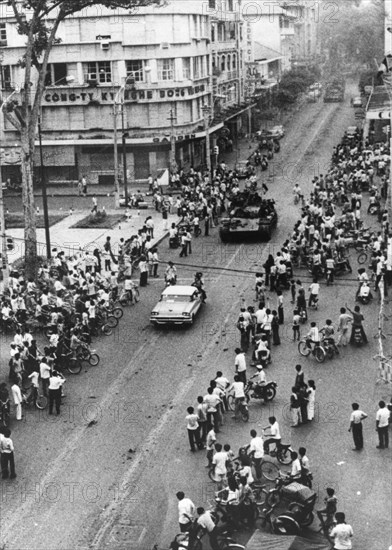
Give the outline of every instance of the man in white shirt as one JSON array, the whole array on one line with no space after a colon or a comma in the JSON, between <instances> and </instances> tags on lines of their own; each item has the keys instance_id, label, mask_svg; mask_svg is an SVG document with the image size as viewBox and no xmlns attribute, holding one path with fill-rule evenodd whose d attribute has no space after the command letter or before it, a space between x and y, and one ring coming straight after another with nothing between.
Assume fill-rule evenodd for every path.
<instances>
[{"instance_id":1,"label":"man in white shirt","mask_svg":"<svg viewBox=\"0 0 392 550\"><path fill-rule=\"evenodd\" d=\"M264 446L262 438L258 436L256 430L252 429L250 432L251 438L249 449L249 453L253 456L255 468L256 477L259 481L262 477L262 472L261 467L264 454Z\"/></svg>"},{"instance_id":2,"label":"man in white shirt","mask_svg":"<svg viewBox=\"0 0 392 550\"><path fill-rule=\"evenodd\" d=\"M390 412L386 406L385 402L381 400L379 403L379 408L376 414L376 429L378 433L379 441L378 449L383 449L388 448L389 444L389 433L388 435L389 424Z\"/></svg>"},{"instance_id":3,"label":"man in white shirt","mask_svg":"<svg viewBox=\"0 0 392 550\"><path fill-rule=\"evenodd\" d=\"M235 359L235 371L238 376L239 376L239 380L246 384L246 360L244 352L239 348L236 348L235 351L236 356Z\"/></svg>"},{"instance_id":4,"label":"man in white shirt","mask_svg":"<svg viewBox=\"0 0 392 550\"><path fill-rule=\"evenodd\" d=\"M312 281L314 282L310 285L309 289L310 293L308 301L308 307L310 307L314 304L317 304L320 287L320 284L315 280Z\"/></svg>"},{"instance_id":5,"label":"man in white shirt","mask_svg":"<svg viewBox=\"0 0 392 550\"><path fill-rule=\"evenodd\" d=\"M190 499L185 497L184 492L180 491L175 494L178 500L179 526L182 533L190 530L195 513L195 505Z\"/></svg>"},{"instance_id":6,"label":"man in white shirt","mask_svg":"<svg viewBox=\"0 0 392 550\"><path fill-rule=\"evenodd\" d=\"M234 392L235 406L235 413L233 417L235 419L237 419L239 415L239 411L241 402L245 399L244 384L242 380L240 378L238 374L234 376L234 381L230 387L228 391L229 391L229 394L232 390Z\"/></svg>"},{"instance_id":7,"label":"man in white shirt","mask_svg":"<svg viewBox=\"0 0 392 550\"><path fill-rule=\"evenodd\" d=\"M351 539L353 536L353 532L352 527L345 522L345 514L341 512L337 512L335 515L335 519L337 524L332 530L330 534L330 538L334 540L334 550L352 550L352 545Z\"/></svg>"},{"instance_id":8,"label":"man in white shirt","mask_svg":"<svg viewBox=\"0 0 392 550\"><path fill-rule=\"evenodd\" d=\"M269 455L269 447L270 443L273 443L278 444L281 440L280 430L279 425L276 419L276 417L272 416L270 417L269 418L269 426L265 428L262 429L264 430L268 430L269 432L268 437L269 438L264 441L264 452Z\"/></svg>"},{"instance_id":9,"label":"man in white shirt","mask_svg":"<svg viewBox=\"0 0 392 550\"><path fill-rule=\"evenodd\" d=\"M217 480L217 487L218 491L224 488L226 483L227 468L226 465L228 458L228 454L224 451L222 451L222 444L216 442L215 447L216 452L213 458L212 463L214 466L214 473Z\"/></svg>"},{"instance_id":10,"label":"man in white shirt","mask_svg":"<svg viewBox=\"0 0 392 550\"><path fill-rule=\"evenodd\" d=\"M363 411L359 410L359 403L352 403L352 408L353 412L351 413L350 420L350 426L348 431L350 432L352 431L355 448L352 450L362 450L363 446L363 437L362 420L366 419L367 415Z\"/></svg>"},{"instance_id":11,"label":"man in white shirt","mask_svg":"<svg viewBox=\"0 0 392 550\"><path fill-rule=\"evenodd\" d=\"M18 420L22 420L22 402L23 400L20 387L19 388L18 384L14 383L11 388L11 391L14 403L16 410L16 419Z\"/></svg>"},{"instance_id":12,"label":"man in white shirt","mask_svg":"<svg viewBox=\"0 0 392 550\"><path fill-rule=\"evenodd\" d=\"M217 531L216 526L213 520L209 511L205 511L204 507L197 507L197 513L199 516L197 523L200 526L208 533L209 537L209 542L212 550L220 550L221 546L218 544L217 535Z\"/></svg>"},{"instance_id":13,"label":"man in white shirt","mask_svg":"<svg viewBox=\"0 0 392 550\"><path fill-rule=\"evenodd\" d=\"M60 414L61 398L61 388L65 381L57 371L53 371L53 372L49 379L49 415L51 415L53 411L53 406L55 403L56 411L57 416Z\"/></svg>"}]
</instances>

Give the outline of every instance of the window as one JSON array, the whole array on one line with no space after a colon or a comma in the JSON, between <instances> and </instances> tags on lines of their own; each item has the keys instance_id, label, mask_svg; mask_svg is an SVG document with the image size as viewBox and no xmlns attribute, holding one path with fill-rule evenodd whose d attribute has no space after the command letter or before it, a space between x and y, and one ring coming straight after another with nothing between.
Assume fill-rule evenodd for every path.
<instances>
[{"instance_id":1,"label":"window","mask_svg":"<svg viewBox=\"0 0 392 550\"><path fill-rule=\"evenodd\" d=\"M216 0L209 0L208 4L210 9L215 9L216 7Z\"/></svg>"},{"instance_id":2,"label":"window","mask_svg":"<svg viewBox=\"0 0 392 550\"><path fill-rule=\"evenodd\" d=\"M234 5L233 0L228 0L228 11L232 12L233 10L234 12Z\"/></svg>"},{"instance_id":3,"label":"window","mask_svg":"<svg viewBox=\"0 0 392 550\"><path fill-rule=\"evenodd\" d=\"M228 54L227 59L227 70L230 71L231 69L231 56L232 55Z\"/></svg>"},{"instance_id":4,"label":"window","mask_svg":"<svg viewBox=\"0 0 392 550\"><path fill-rule=\"evenodd\" d=\"M182 61L182 76L183 80L187 80L191 78L191 71L190 73L191 66L190 59L189 57L187 58L183 58Z\"/></svg>"},{"instance_id":5,"label":"window","mask_svg":"<svg viewBox=\"0 0 392 550\"><path fill-rule=\"evenodd\" d=\"M215 42L216 38L216 31L215 24L212 24L211 27L211 42Z\"/></svg>"},{"instance_id":6,"label":"window","mask_svg":"<svg viewBox=\"0 0 392 550\"><path fill-rule=\"evenodd\" d=\"M226 70L226 59L225 55L222 55L221 58L221 70L222 72Z\"/></svg>"},{"instance_id":7,"label":"window","mask_svg":"<svg viewBox=\"0 0 392 550\"><path fill-rule=\"evenodd\" d=\"M67 85L67 67L66 63L49 63L47 67L47 71L45 79L45 86L63 85Z\"/></svg>"},{"instance_id":8,"label":"window","mask_svg":"<svg viewBox=\"0 0 392 550\"><path fill-rule=\"evenodd\" d=\"M7 45L7 37L6 24L4 23L0 23L0 45L5 46Z\"/></svg>"},{"instance_id":9,"label":"window","mask_svg":"<svg viewBox=\"0 0 392 550\"><path fill-rule=\"evenodd\" d=\"M197 79L201 77L201 67L200 60L201 60L200 56L198 56L193 58L193 79Z\"/></svg>"},{"instance_id":10,"label":"window","mask_svg":"<svg viewBox=\"0 0 392 550\"><path fill-rule=\"evenodd\" d=\"M3 65L1 66L0 67L1 89L4 90L10 89L11 85L11 66L9 65Z\"/></svg>"},{"instance_id":11,"label":"window","mask_svg":"<svg viewBox=\"0 0 392 550\"><path fill-rule=\"evenodd\" d=\"M112 82L111 65L110 61L102 61L98 62L87 62L87 78L90 79L96 80L101 83L108 83Z\"/></svg>"},{"instance_id":12,"label":"window","mask_svg":"<svg viewBox=\"0 0 392 550\"><path fill-rule=\"evenodd\" d=\"M126 62L126 66L127 78L132 72L136 82L143 82L144 80L144 64L143 60L127 60Z\"/></svg>"},{"instance_id":13,"label":"window","mask_svg":"<svg viewBox=\"0 0 392 550\"><path fill-rule=\"evenodd\" d=\"M237 66L237 58L236 54L233 54L232 59L232 69L235 70Z\"/></svg>"},{"instance_id":14,"label":"window","mask_svg":"<svg viewBox=\"0 0 392 550\"><path fill-rule=\"evenodd\" d=\"M163 81L168 80L174 80L174 59L172 58L169 58L165 59L159 59L157 60L158 70L158 79Z\"/></svg>"}]
</instances>

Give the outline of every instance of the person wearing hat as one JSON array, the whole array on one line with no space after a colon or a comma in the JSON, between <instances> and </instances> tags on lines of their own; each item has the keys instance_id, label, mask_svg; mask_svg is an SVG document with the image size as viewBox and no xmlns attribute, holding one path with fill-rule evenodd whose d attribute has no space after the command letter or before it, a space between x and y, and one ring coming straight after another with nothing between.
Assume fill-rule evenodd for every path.
<instances>
[{"instance_id":1,"label":"person wearing hat","mask_svg":"<svg viewBox=\"0 0 392 550\"><path fill-rule=\"evenodd\" d=\"M175 285L177 281L177 270L173 262L169 261L167 267L165 271L165 281L167 285Z\"/></svg>"},{"instance_id":2,"label":"person wearing hat","mask_svg":"<svg viewBox=\"0 0 392 550\"><path fill-rule=\"evenodd\" d=\"M61 388L65 381L64 377L63 377L54 369L49 379L49 414L51 415L53 412L53 406L55 403L56 411L57 416L60 414L61 398Z\"/></svg>"}]
</instances>

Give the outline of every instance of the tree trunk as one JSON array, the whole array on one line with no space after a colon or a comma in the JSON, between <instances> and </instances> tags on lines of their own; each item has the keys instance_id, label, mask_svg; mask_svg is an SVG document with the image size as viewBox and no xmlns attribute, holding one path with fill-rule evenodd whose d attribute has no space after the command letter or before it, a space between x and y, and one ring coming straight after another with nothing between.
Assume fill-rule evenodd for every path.
<instances>
[{"instance_id":1,"label":"tree trunk","mask_svg":"<svg viewBox=\"0 0 392 550\"><path fill-rule=\"evenodd\" d=\"M21 158L22 180L22 193L24 213L24 235L25 257L25 278L34 277L35 279L37 271L37 248L36 219L35 204L33 188L34 144L32 147L29 139L28 130L21 131L21 145L22 153Z\"/></svg>"}]
</instances>

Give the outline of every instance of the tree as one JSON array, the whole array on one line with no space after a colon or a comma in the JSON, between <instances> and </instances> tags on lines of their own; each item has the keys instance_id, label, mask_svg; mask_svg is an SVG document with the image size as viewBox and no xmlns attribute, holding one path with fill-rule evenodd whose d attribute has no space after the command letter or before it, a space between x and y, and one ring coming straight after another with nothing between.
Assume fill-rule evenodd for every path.
<instances>
[{"instance_id":1,"label":"tree","mask_svg":"<svg viewBox=\"0 0 392 550\"><path fill-rule=\"evenodd\" d=\"M68 17L94 6L100 6L112 9L125 9L131 12L138 8L153 5L164 5L162 0L8 0L0 2L0 9L4 9L5 5L10 6L16 21L18 33L26 37L26 49L20 63L24 70L24 80L20 90L20 100L12 99L5 104L3 109L4 115L20 133L21 151L22 191L24 214L25 263L27 276L35 276L37 268L37 251L35 210L33 188L34 160L36 131L45 85L45 80L50 52L55 44L60 42L56 35L60 24ZM32 83L34 71L37 77L34 88Z\"/></svg>"}]
</instances>

